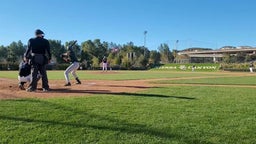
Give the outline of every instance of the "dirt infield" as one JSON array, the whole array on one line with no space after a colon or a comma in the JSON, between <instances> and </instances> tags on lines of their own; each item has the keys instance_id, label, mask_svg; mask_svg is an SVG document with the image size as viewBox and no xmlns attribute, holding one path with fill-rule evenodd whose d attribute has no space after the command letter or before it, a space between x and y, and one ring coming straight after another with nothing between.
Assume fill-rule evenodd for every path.
<instances>
[{"instance_id":1,"label":"dirt infield","mask_svg":"<svg viewBox=\"0 0 256 144\"><path fill-rule=\"evenodd\" d=\"M138 81L134 80L128 81L121 81L99 80L83 80L81 85L72 84L74 85L67 87L64 86L65 82L62 80L51 80L49 81L49 85L51 89L51 91L47 92L43 92L41 87L41 83L38 84L38 90L35 92L26 92L25 90L21 90L18 88L18 84L17 80L2 78L0 78L0 99L4 99L25 98L43 98L60 97L87 96L95 94L110 94L127 93L131 93L150 88L155 87L151 84L147 83L144 81Z\"/></svg>"},{"instance_id":2,"label":"dirt infield","mask_svg":"<svg viewBox=\"0 0 256 144\"><path fill-rule=\"evenodd\" d=\"M227 77L231 77L252 76L248 74L240 74L236 74L221 76L207 77L209 76L195 77L171 78L154 79L138 80L117 80L119 81L111 80L83 80L81 85L77 85L73 84L72 86L66 87L64 86L65 80L50 80L49 83L51 91L47 92L43 92L41 87L41 83L39 81L38 87L39 89L35 92L27 92L18 88L18 81L14 79L0 78L0 99L4 99L27 98L42 98L65 97L88 96L95 94L118 94L127 93L131 94L140 91L155 87L176 86L198 86L231 87L241 87L256 88L256 86L242 85L225 85L191 84L159 84L151 83L152 81L167 80L174 80L191 79L214 78ZM110 74L116 74L114 73L107 73Z\"/></svg>"}]
</instances>

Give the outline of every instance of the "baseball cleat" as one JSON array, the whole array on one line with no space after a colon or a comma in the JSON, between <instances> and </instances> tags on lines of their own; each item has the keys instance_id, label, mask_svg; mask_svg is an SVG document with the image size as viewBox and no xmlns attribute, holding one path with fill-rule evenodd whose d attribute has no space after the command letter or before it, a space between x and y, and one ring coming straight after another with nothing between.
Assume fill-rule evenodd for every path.
<instances>
[{"instance_id":1,"label":"baseball cleat","mask_svg":"<svg viewBox=\"0 0 256 144\"><path fill-rule=\"evenodd\" d=\"M30 88L26 89L27 92L35 92L37 90Z\"/></svg>"},{"instance_id":2,"label":"baseball cleat","mask_svg":"<svg viewBox=\"0 0 256 144\"><path fill-rule=\"evenodd\" d=\"M74 84L81 84L81 82L77 82Z\"/></svg>"},{"instance_id":3,"label":"baseball cleat","mask_svg":"<svg viewBox=\"0 0 256 144\"><path fill-rule=\"evenodd\" d=\"M19 84L19 89L21 90L25 90L24 86L21 84Z\"/></svg>"},{"instance_id":4,"label":"baseball cleat","mask_svg":"<svg viewBox=\"0 0 256 144\"><path fill-rule=\"evenodd\" d=\"M71 83L69 82L64 85L65 86L71 86Z\"/></svg>"},{"instance_id":5,"label":"baseball cleat","mask_svg":"<svg viewBox=\"0 0 256 144\"><path fill-rule=\"evenodd\" d=\"M48 88L43 88L43 92L47 92L51 90Z\"/></svg>"}]
</instances>

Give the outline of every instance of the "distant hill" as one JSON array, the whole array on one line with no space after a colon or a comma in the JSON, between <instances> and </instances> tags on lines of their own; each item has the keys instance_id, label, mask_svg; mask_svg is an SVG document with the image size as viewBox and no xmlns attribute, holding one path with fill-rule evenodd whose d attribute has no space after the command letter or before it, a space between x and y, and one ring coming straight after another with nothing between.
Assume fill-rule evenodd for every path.
<instances>
[{"instance_id":1,"label":"distant hill","mask_svg":"<svg viewBox=\"0 0 256 144\"><path fill-rule=\"evenodd\" d=\"M220 50L231 49L251 49L256 47L248 46L237 46L239 47L231 46L224 46L220 48ZM214 50L211 48L206 48L194 47L190 47L192 48L188 48L183 50L178 51L180 52L195 51L201 51L210 50Z\"/></svg>"},{"instance_id":2,"label":"distant hill","mask_svg":"<svg viewBox=\"0 0 256 144\"><path fill-rule=\"evenodd\" d=\"M251 46L237 46L239 47L231 46L224 46L219 49L250 49L254 47Z\"/></svg>"},{"instance_id":3,"label":"distant hill","mask_svg":"<svg viewBox=\"0 0 256 144\"><path fill-rule=\"evenodd\" d=\"M188 48L181 51L181 52L188 51L199 51L210 50L214 50L210 48L203 48L195 47L191 47L193 48Z\"/></svg>"}]
</instances>

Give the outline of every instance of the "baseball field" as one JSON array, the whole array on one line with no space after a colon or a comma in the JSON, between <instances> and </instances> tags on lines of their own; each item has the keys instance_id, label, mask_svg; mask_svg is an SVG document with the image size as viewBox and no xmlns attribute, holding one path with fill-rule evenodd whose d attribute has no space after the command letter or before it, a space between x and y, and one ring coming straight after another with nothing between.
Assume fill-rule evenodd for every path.
<instances>
[{"instance_id":1,"label":"baseball field","mask_svg":"<svg viewBox=\"0 0 256 144\"><path fill-rule=\"evenodd\" d=\"M17 71L0 71L0 143L45 143L49 144L64 143L70 144L85 143L107 143L111 144L118 143L148 143L189 144L250 144L256 142L255 126L256 120L256 73L216 72L186 72L164 71L110 71L104 73L100 71L77 71L83 84L66 87L63 86L65 82L64 78L63 71L48 71L49 83L51 91L47 92L42 92L40 82L36 92L27 92L18 89ZM73 78L71 82L75 82Z\"/></svg>"}]
</instances>

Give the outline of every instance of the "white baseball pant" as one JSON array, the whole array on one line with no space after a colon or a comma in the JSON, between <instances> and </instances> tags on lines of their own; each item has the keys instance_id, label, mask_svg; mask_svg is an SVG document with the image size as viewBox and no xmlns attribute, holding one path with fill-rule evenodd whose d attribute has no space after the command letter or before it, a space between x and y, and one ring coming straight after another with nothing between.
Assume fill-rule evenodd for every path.
<instances>
[{"instance_id":1,"label":"white baseball pant","mask_svg":"<svg viewBox=\"0 0 256 144\"><path fill-rule=\"evenodd\" d=\"M18 76L19 83L20 82L30 82L31 80L31 74L27 76Z\"/></svg>"},{"instance_id":2,"label":"white baseball pant","mask_svg":"<svg viewBox=\"0 0 256 144\"><path fill-rule=\"evenodd\" d=\"M65 70L64 75L67 83L70 82L69 75L70 72L74 77L75 78L77 78L76 71L79 67L79 62L74 62Z\"/></svg>"},{"instance_id":3,"label":"white baseball pant","mask_svg":"<svg viewBox=\"0 0 256 144\"><path fill-rule=\"evenodd\" d=\"M107 63L103 63L103 71L106 70L107 70Z\"/></svg>"}]
</instances>

